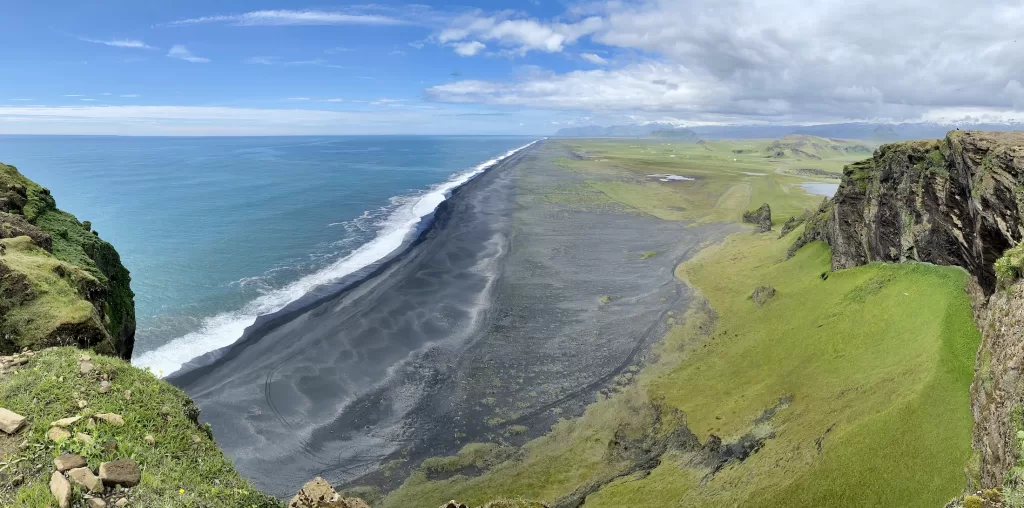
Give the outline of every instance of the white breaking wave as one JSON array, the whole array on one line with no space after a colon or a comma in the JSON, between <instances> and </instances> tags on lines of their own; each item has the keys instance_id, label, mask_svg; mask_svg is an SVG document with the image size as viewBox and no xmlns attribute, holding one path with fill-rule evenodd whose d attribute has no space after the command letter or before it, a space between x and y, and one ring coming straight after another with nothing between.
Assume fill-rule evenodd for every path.
<instances>
[{"instance_id":1,"label":"white breaking wave","mask_svg":"<svg viewBox=\"0 0 1024 508\"><path fill-rule=\"evenodd\" d=\"M191 359L230 345L239 339L247 327L253 324L258 316L276 312L305 295L318 286L336 281L382 259L401 247L423 218L429 215L450 196L452 191L502 161L536 143L534 141L476 166L468 171L454 175L448 181L435 185L421 195L409 199L393 210L389 217L383 222L374 239L361 246L347 256L278 290L271 291L250 302L238 311L224 313L204 319L199 329L137 356L131 363L142 368L148 368L161 377L175 372Z\"/></svg>"}]
</instances>

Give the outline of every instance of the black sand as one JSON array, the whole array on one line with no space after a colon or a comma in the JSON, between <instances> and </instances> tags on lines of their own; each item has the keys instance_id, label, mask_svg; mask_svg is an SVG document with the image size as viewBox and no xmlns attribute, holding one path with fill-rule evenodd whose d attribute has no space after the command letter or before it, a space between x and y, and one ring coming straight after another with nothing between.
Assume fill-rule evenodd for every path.
<instances>
[{"instance_id":1,"label":"black sand","mask_svg":"<svg viewBox=\"0 0 1024 508\"><path fill-rule=\"evenodd\" d=\"M544 433L557 418L576 415L630 365L640 363L649 346L664 333L667 313L685 310L688 292L673 276L673 268L707 240L720 238L729 226L686 227L613 206L589 207L549 200L554 190L582 183L582 176L554 164L558 158L571 155L562 144L546 141L528 149L463 186L439 211L436 222L415 245L346 291L331 290L253 325L238 344L207 359L209 365L171 377L202 406L202 419L212 424L215 437L243 474L274 495L289 496L316 474L336 484L371 483L390 489L404 478L405 468L387 476L378 473L381 464L397 457L407 458L406 469L426 456L454 454L464 443L507 439L509 428L527 429L517 440ZM644 252L659 253L645 260Z\"/></svg>"}]
</instances>

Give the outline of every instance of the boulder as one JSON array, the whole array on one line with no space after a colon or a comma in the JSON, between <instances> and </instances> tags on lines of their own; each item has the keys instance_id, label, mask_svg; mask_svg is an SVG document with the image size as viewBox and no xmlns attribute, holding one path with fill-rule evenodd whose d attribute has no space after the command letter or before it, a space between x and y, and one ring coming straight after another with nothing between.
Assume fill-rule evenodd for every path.
<instances>
[{"instance_id":1,"label":"boulder","mask_svg":"<svg viewBox=\"0 0 1024 508\"><path fill-rule=\"evenodd\" d=\"M439 507L440 508L470 508L469 506L458 502L454 500L452 500Z\"/></svg>"},{"instance_id":2,"label":"boulder","mask_svg":"<svg viewBox=\"0 0 1024 508\"><path fill-rule=\"evenodd\" d=\"M87 466L68 470L68 475L72 482L82 487L86 490L92 493L101 493L103 490L103 483Z\"/></svg>"},{"instance_id":3,"label":"boulder","mask_svg":"<svg viewBox=\"0 0 1024 508\"><path fill-rule=\"evenodd\" d=\"M106 485L117 485L125 487L132 487L138 484L141 479L141 472L136 461L127 459L101 463L99 470L99 479Z\"/></svg>"},{"instance_id":4,"label":"boulder","mask_svg":"<svg viewBox=\"0 0 1024 508\"><path fill-rule=\"evenodd\" d=\"M302 487L289 503L287 508L370 508L366 502L358 498L342 498L327 481L320 477L316 477Z\"/></svg>"},{"instance_id":5,"label":"boulder","mask_svg":"<svg viewBox=\"0 0 1024 508\"><path fill-rule=\"evenodd\" d=\"M743 214L743 222L754 224L757 226L757 232L761 233L771 231L771 220L772 222L770 206L766 203L760 207L752 211L748 211Z\"/></svg>"},{"instance_id":6,"label":"boulder","mask_svg":"<svg viewBox=\"0 0 1024 508\"><path fill-rule=\"evenodd\" d=\"M26 418L5 408L0 408L0 430L7 434L14 434L24 425Z\"/></svg>"},{"instance_id":7,"label":"boulder","mask_svg":"<svg viewBox=\"0 0 1024 508\"><path fill-rule=\"evenodd\" d=\"M755 289L753 293L748 298L758 305L758 307L763 307L766 302L775 296L776 290L771 286L765 285L767 286L761 286Z\"/></svg>"},{"instance_id":8,"label":"boulder","mask_svg":"<svg viewBox=\"0 0 1024 508\"><path fill-rule=\"evenodd\" d=\"M82 457L76 454L70 454L66 453L60 455L54 459L54 466L57 471L62 472L77 468L81 468L86 466L86 460Z\"/></svg>"},{"instance_id":9,"label":"boulder","mask_svg":"<svg viewBox=\"0 0 1024 508\"><path fill-rule=\"evenodd\" d=\"M56 471L52 473L49 485L51 493L56 500L59 508L69 508L71 502L72 488L70 484L63 474Z\"/></svg>"}]
</instances>

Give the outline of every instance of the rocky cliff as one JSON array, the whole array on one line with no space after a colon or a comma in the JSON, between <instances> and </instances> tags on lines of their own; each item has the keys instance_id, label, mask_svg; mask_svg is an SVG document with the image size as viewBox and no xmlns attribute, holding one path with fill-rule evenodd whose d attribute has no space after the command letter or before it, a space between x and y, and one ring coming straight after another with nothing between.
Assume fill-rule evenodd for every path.
<instances>
[{"instance_id":1,"label":"rocky cliff","mask_svg":"<svg viewBox=\"0 0 1024 508\"><path fill-rule=\"evenodd\" d=\"M816 215L810 218L794 248L818 239L832 246L832 269L843 269L875 261L896 262L912 260L964 267L977 281L970 289L975 303L975 317L984 338L977 355L971 405L975 417L974 446L980 457L980 470L977 479L985 488L1020 483L1013 472L1021 457L1020 433L1024 424L1024 381L1020 376L1024 361L1024 283L1017 280L1024 270L1024 256L1013 255L1024 234L1024 133L1007 133L952 131L942 140L905 142L883 145L867 160L845 167L841 186L833 199L822 204Z\"/></svg>"},{"instance_id":2,"label":"rocky cliff","mask_svg":"<svg viewBox=\"0 0 1024 508\"><path fill-rule=\"evenodd\" d=\"M129 360L134 345L135 325L134 295L130 288L130 277L115 249L92 230L89 221L80 222L73 216L58 209L49 191L23 176L15 167L0 164L0 355L26 348L37 349L50 346L69 345L94 348L98 353L116 355Z\"/></svg>"}]
</instances>

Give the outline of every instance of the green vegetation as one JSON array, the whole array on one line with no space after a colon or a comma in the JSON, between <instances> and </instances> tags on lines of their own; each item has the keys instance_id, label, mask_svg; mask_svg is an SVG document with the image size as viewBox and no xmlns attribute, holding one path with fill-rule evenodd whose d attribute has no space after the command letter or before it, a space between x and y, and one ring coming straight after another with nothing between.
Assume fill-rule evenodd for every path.
<instances>
[{"instance_id":1,"label":"green vegetation","mask_svg":"<svg viewBox=\"0 0 1024 508\"><path fill-rule=\"evenodd\" d=\"M115 354L116 350L105 330L100 316L92 304L83 298L82 294L99 288L99 283L92 275L72 265L62 262L35 245L27 235L11 239L1 239L0 244L6 253L1 259L4 269L0 273L11 272L0 278L0 298L8 302L0 302L5 314L0 330L15 337L13 348L19 349L24 346L43 347L59 345L60 337L53 336L53 332L70 323L79 325L79 334L83 333L97 335L92 342L100 353Z\"/></svg>"},{"instance_id":2,"label":"green vegetation","mask_svg":"<svg viewBox=\"0 0 1024 508\"><path fill-rule=\"evenodd\" d=\"M841 147L837 150L811 151L799 150L777 158L769 148L774 142L765 140L737 140L704 142L700 144L611 140L574 140L567 143L582 159L564 159L561 165L584 175L591 192L574 188L572 193L560 193L551 200L584 205L605 204L591 193L595 189L614 202L618 202L634 210L668 220L685 220L700 223L737 221L748 207L770 203L778 226L788 217L801 214L805 208L815 208L821 198L809 195L799 184L807 182L834 181L839 178L843 166L870 154L870 148L857 142L813 138ZM652 175L682 175L693 180L664 182ZM844 147L864 147L847 151Z\"/></svg>"},{"instance_id":3,"label":"green vegetation","mask_svg":"<svg viewBox=\"0 0 1024 508\"><path fill-rule=\"evenodd\" d=\"M1024 272L1024 242L1022 242L1004 252L1003 256L998 259L994 264L994 268L997 278L997 282L999 286L1004 288L1014 283Z\"/></svg>"},{"instance_id":4,"label":"green vegetation","mask_svg":"<svg viewBox=\"0 0 1024 508\"><path fill-rule=\"evenodd\" d=\"M452 497L474 505L509 493L549 503L584 497L586 507L754 506L759 507L880 506L940 506L960 493L972 457L969 391L979 337L963 287L968 274L959 269L921 264L870 265L819 276L830 269L830 249L818 241L790 253L793 236L736 234L680 266L676 274L704 295L669 332L631 383L590 405L581 417L559 422L548 434L527 443L517 456L478 472L430 480L422 470L385 499L384 507L431 508ZM780 219L817 206L821 199L796 189L792 175L767 169L763 161L738 170L732 161L706 159L701 165L677 161L687 148L674 146L676 159L666 164L661 145L630 145L625 141L585 141L574 146L587 159L567 161L567 167L587 175L592 184L625 205L669 219L738 220L748 200L769 203ZM763 443L756 452L742 459L712 461L705 446L716 435L726 445L747 441ZM779 291L762 309L748 299L755 287L768 285ZM696 182L654 182L644 176L665 172L699 177ZM741 206L718 207L735 189L743 189Z\"/></svg>"},{"instance_id":5,"label":"green vegetation","mask_svg":"<svg viewBox=\"0 0 1024 508\"><path fill-rule=\"evenodd\" d=\"M42 351L30 359L29 363L0 377L0 399L5 407L28 418L29 426L14 436L0 438L0 505L35 507L53 505L48 482L54 458L64 451L84 455L93 471L104 461L126 458L134 459L142 468L142 482L128 492L133 506L150 507L222 507L227 508L280 507L280 502L260 492L239 476L209 436L209 431L197 423L198 409L183 392L145 371L138 369L119 359L93 355L94 370L84 375L80 371L78 360L83 351L75 348L57 348ZM85 417L68 430L90 434L95 442L90 444L73 438L52 442L45 437L52 421L78 415ZM124 416L125 426L116 427L100 422L93 427L88 426L88 417L101 413L114 413ZM24 484L12 491L8 486L16 475L24 476ZM109 389L100 389L103 377L109 378ZM153 436L155 445L146 444L146 435Z\"/></svg>"},{"instance_id":6,"label":"green vegetation","mask_svg":"<svg viewBox=\"0 0 1024 508\"><path fill-rule=\"evenodd\" d=\"M656 256L658 252L652 251L646 251L648 252L644 252L641 256L641 260L645 260L650 259Z\"/></svg>"},{"instance_id":7,"label":"green vegetation","mask_svg":"<svg viewBox=\"0 0 1024 508\"><path fill-rule=\"evenodd\" d=\"M89 221L80 223L75 217L58 209L49 190L31 181L11 166L0 164L0 212L7 212L14 219L28 222L42 236L50 238L51 252L40 249L32 254L41 257L51 257L75 268L74 273L84 272L95 280L95 285L90 286L91 292L78 288L81 299L91 301L99 316L99 322L105 330L104 337L109 343L104 348L112 347L115 354L128 358L133 347L135 328L134 295L130 288L130 276L113 247L92 231ZM51 335L61 327L59 335L70 336L67 329L78 327L82 322L58 320L57 314L43 314L25 317L39 324L48 323L55 327L45 331L40 325L33 328L22 328L19 323L4 323L4 316L0 313L0 353L11 353L19 346L45 347L39 341ZM45 289L52 287L49 280L37 280L38 271L25 274L37 290L36 295L45 295ZM41 266L49 263L41 260L34 263L21 262L22 267L30 265ZM0 215L0 233L13 228L5 227L5 219ZM88 345L96 345L93 339L79 335L77 341L89 341ZM56 308L39 305L33 308L39 311ZM5 263L0 256L0 264Z\"/></svg>"}]
</instances>

